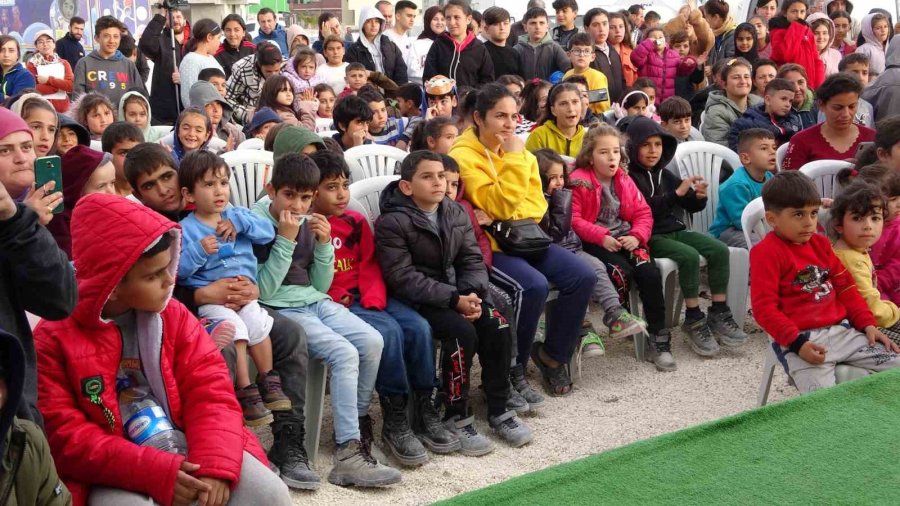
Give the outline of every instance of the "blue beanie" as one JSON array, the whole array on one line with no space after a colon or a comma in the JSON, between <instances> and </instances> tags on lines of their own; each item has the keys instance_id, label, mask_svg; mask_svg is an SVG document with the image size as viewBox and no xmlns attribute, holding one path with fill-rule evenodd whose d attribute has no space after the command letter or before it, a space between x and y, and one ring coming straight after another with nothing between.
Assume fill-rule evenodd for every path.
<instances>
[{"instance_id":1,"label":"blue beanie","mask_svg":"<svg viewBox=\"0 0 900 506\"><path fill-rule=\"evenodd\" d=\"M259 129L265 124L271 122L282 123L282 120L274 110L268 107L263 107L255 112L253 116L250 124L247 130L248 136L254 136Z\"/></svg>"}]
</instances>

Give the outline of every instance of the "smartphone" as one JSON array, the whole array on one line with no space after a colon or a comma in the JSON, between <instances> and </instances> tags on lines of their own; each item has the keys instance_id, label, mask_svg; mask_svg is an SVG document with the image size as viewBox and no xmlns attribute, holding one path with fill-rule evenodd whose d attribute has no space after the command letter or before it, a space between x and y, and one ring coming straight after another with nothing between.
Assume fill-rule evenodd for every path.
<instances>
[{"instance_id":1,"label":"smartphone","mask_svg":"<svg viewBox=\"0 0 900 506\"><path fill-rule=\"evenodd\" d=\"M869 141L871 142L859 142L857 150L854 156L855 159L859 159L860 155L867 149L871 146L874 146L874 142Z\"/></svg>"},{"instance_id":2,"label":"smartphone","mask_svg":"<svg viewBox=\"0 0 900 506\"><path fill-rule=\"evenodd\" d=\"M35 159L34 166L36 187L39 188L51 181L55 181L55 186L51 193L62 192L63 188L61 161L60 156L48 156ZM52 210L55 215L63 212L64 208L63 202L61 200L58 205Z\"/></svg>"},{"instance_id":3,"label":"smartphone","mask_svg":"<svg viewBox=\"0 0 900 506\"><path fill-rule=\"evenodd\" d=\"M604 102L609 100L609 93L607 87L602 89L590 90L588 92L589 103L595 103Z\"/></svg>"}]
</instances>

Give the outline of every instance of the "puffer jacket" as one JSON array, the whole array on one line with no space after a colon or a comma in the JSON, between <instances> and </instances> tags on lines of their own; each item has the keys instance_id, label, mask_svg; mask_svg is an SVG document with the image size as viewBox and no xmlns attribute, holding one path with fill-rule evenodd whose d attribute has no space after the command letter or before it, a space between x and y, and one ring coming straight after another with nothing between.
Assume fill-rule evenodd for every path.
<instances>
[{"instance_id":1,"label":"puffer jacket","mask_svg":"<svg viewBox=\"0 0 900 506\"><path fill-rule=\"evenodd\" d=\"M573 158L577 156L581 150L583 140L586 130L580 123L576 128L576 132L571 138L567 138L559 129L554 121L548 120L531 132L526 141L526 149L533 152L539 149L550 149L559 154Z\"/></svg>"},{"instance_id":2,"label":"puffer jacket","mask_svg":"<svg viewBox=\"0 0 900 506\"><path fill-rule=\"evenodd\" d=\"M765 104L759 104L749 108L742 116L735 120L728 132L728 148L737 153L738 140L741 132L751 128L761 128L772 132L778 146L788 142L793 135L803 129L801 118L792 111L786 117L778 117L765 112Z\"/></svg>"},{"instance_id":3,"label":"puffer jacket","mask_svg":"<svg viewBox=\"0 0 900 506\"><path fill-rule=\"evenodd\" d=\"M468 32L466 39L461 43L454 41L446 31L435 39L426 55L422 77L423 82L427 81L437 75L442 75L456 80L457 87L469 87L474 88L493 82L495 78L494 66L490 55L483 43L475 37L474 33Z\"/></svg>"},{"instance_id":4,"label":"puffer jacket","mask_svg":"<svg viewBox=\"0 0 900 506\"><path fill-rule=\"evenodd\" d=\"M402 53L395 43L380 31L373 42L378 45L381 52L383 74L400 86L409 82L407 68ZM363 24L370 19L378 19L381 23L381 30L384 30L384 18L376 8L365 5L362 9L359 19L358 27L360 32L360 38L348 47L344 56L344 61L350 63L357 62L362 64L370 71L378 71L373 55L362 41L364 37L362 33Z\"/></svg>"},{"instance_id":5,"label":"puffer jacket","mask_svg":"<svg viewBox=\"0 0 900 506\"><path fill-rule=\"evenodd\" d=\"M862 98L872 104L874 112L874 118L876 122L889 116L900 114L900 35L895 35L892 40L887 52L885 71L872 82L862 93Z\"/></svg>"},{"instance_id":6,"label":"puffer jacket","mask_svg":"<svg viewBox=\"0 0 900 506\"><path fill-rule=\"evenodd\" d=\"M9 71L0 75L0 101L8 97L13 96L23 90L30 88L35 88L36 82L34 75L21 63L16 63Z\"/></svg>"},{"instance_id":7,"label":"puffer jacket","mask_svg":"<svg viewBox=\"0 0 900 506\"><path fill-rule=\"evenodd\" d=\"M573 192L572 213L572 228L584 242L601 245L605 236L609 234L608 229L596 223L601 207L601 185L592 168L579 168L572 172L569 185ZM633 181L621 167L613 177L613 188L620 202L619 217L632 225L629 234L637 238L645 248L653 230L653 215L645 198Z\"/></svg>"},{"instance_id":8,"label":"puffer jacket","mask_svg":"<svg viewBox=\"0 0 900 506\"><path fill-rule=\"evenodd\" d=\"M874 78L881 74L886 69L886 51L890 44L882 45L876 38L873 30L872 21L876 14L868 14L863 20L861 24L861 34L866 42L858 47L856 52L868 56L869 62L870 78Z\"/></svg>"},{"instance_id":9,"label":"puffer jacket","mask_svg":"<svg viewBox=\"0 0 900 506\"><path fill-rule=\"evenodd\" d=\"M702 125L701 132L706 142L713 142L727 147L727 137L732 124L746 112L740 109L736 103L727 97L724 91L715 90L710 93L707 101L705 118ZM764 99L751 93L748 97L748 109L761 104Z\"/></svg>"},{"instance_id":10,"label":"puffer jacket","mask_svg":"<svg viewBox=\"0 0 900 506\"><path fill-rule=\"evenodd\" d=\"M541 228L549 235L553 242L571 251L576 252L582 249L582 242L572 228L572 207L573 199L571 190L567 188L559 188L552 195L544 193L544 196L548 203L548 210L540 224Z\"/></svg>"},{"instance_id":11,"label":"puffer jacket","mask_svg":"<svg viewBox=\"0 0 900 506\"><path fill-rule=\"evenodd\" d=\"M122 338L116 324L100 316L111 293L145 250L164 233L177 230L177 225L143 206L115 195L95 194L82 198L74 212L72 223L73 249L80 298L72 316L60 322L41 322L35 331L39 368L39 406L45 418L46 430L58 471L72 493L75 506L84 505L92 485L105 485L146 494L160 504L171 504L178 470L185 457L146 446L139 446L126 439L116 391L116 380L122 354ZM153 393L173 424L186 434L190 462L200 465L196 476L223 479L237 486L245 449L265 465L269 464L256 436L244 427L242 414L223 358L195 317L180 303L169 299L161 313L136 312L136 339L140 347L141 364ZM172 243L168 273L175 279L180 237Z\"/></svg>"},{"instance_id":12,"label":"puffer jacket","mask_svg":"<svg viewBox=\"0 0 900 506\"><path fill-rule=\"evenodd\" d=\"M632 63L637 67L639 76L649 78L656 84L657 92L657 103L661 103L676 93L675 89L676 77L689 75L697 66L696 60L691 57L682 58L676 50L667 47L661 57L657 51L655 41L650 39L644 39L634 50L631 55Z\"/></svg>"},{"instance_id":13,"label":"puffer jacket","mask_svg":"<svg viewBox=\"0 0 900 506\"><path fill-rule=\"evenodd\" d=\"M484 299L488 294L488 273L472 229L472 222L463 207L445 197L438 206L439 231L435 228L424 212L420 210L410 197L403 194L399 188L399 180L387 185L380 198L381 215L375 225L375 235L378 257L387 287L391 295L414 307L429 306L444 308L455 308L460 295L475 293Z\"/></svg>"},{"instance_id":14,"label":"puffer jacket","mask_svg":"<svg viewBox=\"0 0 900 506\"><path fill-rule=\"evenodd\" d=\"M814 36L808 25L802 21L789 22L784 16L779 15L769 20L769 28L770 44L772 48L771 59L780 66L789 63L794 63L804 67L807 73L809 87L814 90L821 85L825 78L825 68L816 46Z\"/></svg>"},{"instance_id":15,"label":"puffer jacket","mask_svg":"<svg viewBox=\"0 0 900 506\"><path fill-rule=\"evenodd\" d=\"M552 39L549 32L538 44L530 44L528 35L520 36L515 48L519 56L522 76L526 81L534 78L547 79L556 71L566 72L572 67L571 63L564 49Z\"/></svg>"},{"instance_id":16,"label":"puffer jacket","mask_svg":"<svg viewBox=\"0 0 900 506\"><path fill-rule=\"evenodd\" d=\"M296 67L296 60L297 56L295 54L283 68L282 73L291 83L294 93L294 101L293 108L295 112L299 111L301 106L302 100L301 92L307 89L312 88L323 82L323 77L318 74L314 74L310 79L301 78L297 72Z\"/></svg>"},{"instance_id":17,"label":"puffer jacket","mask_svg":"<svg viewBox=\"0 0 900 506\"><path fill-rule=\"evenodd\" d=\"M832 74L839 72L839 65L843 56L840 51L832 47L835 35L835 30L834 23L824 12L818 12L809 15L806 19L807 24L811 27L816 22L820 20L825 20L829 33L829 40L828 45L825 50L818 53L823 62L825 70L826 77Z\"/></svg>"},{"instance_id":18,"label":"puffer jacket","mask_svg":"<svg viewBox=\"0 0 900 506\"><path fill-rule=\"evenodd\" d=\"M248 40L243 40L238 48L231 47L226 40L222 42L214 54L214 56L222 67L228 80L232 72L232 68L238 60L255 53L256 45Z\"/></svg>"}]
</instances>

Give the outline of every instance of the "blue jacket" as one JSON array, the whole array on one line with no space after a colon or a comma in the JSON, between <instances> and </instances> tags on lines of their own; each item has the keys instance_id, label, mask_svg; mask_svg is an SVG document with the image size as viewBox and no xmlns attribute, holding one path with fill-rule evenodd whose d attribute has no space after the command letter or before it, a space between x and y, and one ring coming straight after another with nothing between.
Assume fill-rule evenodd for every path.
<instances>
[{"instance_id":1,"label":"blue jacket","mask_svg":"<svg viewBox=\"0 0 900 506\"><path fill-rule=\"evenodd\" d=\"M260 30L257 36L253 39L253 43L257 45L264 41L268 41L277 43L281 50L283 56L286 57L289 55L289 49L286 32L280 24L277 24L271 34L265 34Z\"/></svg>"},{"instance_id":2,"label":"blue jacket","mask_svg":"<svg viewBox=\"0 0 900 506\"><path fill-rule=\"evenodd\" d=\"M205 237L216 234L215 229L199 221L193 212L180 222L183 235L182 249L178 269L178 284L196 288L202 287L223 278L237 276L244 276L256 283L257 275L257 260L253 251L253 244L266 245L275 239L275 227L266 219L245 208L229 207L222 212L222 219L231 220L237 232L237 237L234 243L219 243L219 253L208 255L199 242Z\"/></svg>"},{"instance_id":3,"label":"blue jacket","mask_svg":"<svg viewBox=\"0 0 900 506\"><path fill-rule=\"evenodd\" d=\"M718 238L724 230L730 227L742 230L741 217L745 206L754 199L761 196L762 188L765 182L773 176L771 172L767 172L763 182L755 181L744 167L739 167L719 188L719 198L714 221L708 230L711 235Z\"/></svg>"},{"instance_id":4,"label":"blue jacket","mask_svg":"<svg viewBox=\"0 0 900 506\"><path fill-rule=\"evenodd\" d=\"M65 33L67 34L56 41L56 53L62 58L68 61L73 70L74 69L78 61L86 55L85 47L69 33Z\"/></svg>"},{"instance_id":5,"label":"blue jacket","mask_svg":"<svg viewBox=\"0 0 900 506\"><path fill-rule=\"evenodd\" d=\"M793 108L787 116L781 118L773 116L765 112L765 104L760 104L747 109L742 116L733 123L728 134L728 147L733 151L738 152L737 146L740 133L751 128L761 128L771 131L775 137L777 146L787 143L794 134L805 128L801 118Z\"/></svg>"},{"instance_id":6,"label":"blue jacket","mask_svg":"<svg viewBox=\"0 0 900 506\"><path fill-rule=\"evenodd\" d=\"M35 88L36 82L34 77L21 63L17 63L14 67L4 74L0 80L0 100L4 100L7 96L12 96L21 91L28 88Z\"/></svg>"}]
</instances>

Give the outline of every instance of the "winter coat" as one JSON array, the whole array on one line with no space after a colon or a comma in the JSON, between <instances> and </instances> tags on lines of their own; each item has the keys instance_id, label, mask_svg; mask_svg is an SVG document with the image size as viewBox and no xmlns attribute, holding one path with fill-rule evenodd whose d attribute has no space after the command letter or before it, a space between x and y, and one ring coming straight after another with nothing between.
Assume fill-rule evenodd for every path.
<instances>
[{"instance_id":1,"label":"winter coat","mask_svg":"<svg viewBox=\"0 0 900 506\"><path fill-rule=\"evenodd\" d=\"M85 56L86 52L85 48L80 41L75 39L68 31L65 35L57 40L55 50L60 57L68 61L70 67L74 69L78 61Z\"/></svg>"},{"instance_id":2,"label":"winter coat","mask_svg":"<svg viewBox=\"0 0 900 506\"><path fill-rule=\"evenodd\" d=\"M618 54L620 58L622 69L622 73L626 90L632 86L638 77L637 73L637 69L631 61L632 48L624 44L620 44L616 47L612 46ZM623 96L625 92L623 89Z\"/></svg>"},{"instance_id":3,"label":"winter coat","mask_svg":"<svg viewBox=\"0 0 900 506\"><path fill-rule=\"evenodd\" d=\"M675 84L677 76L687 76L696 69L697 63L695 59L690 57L682 58L676 50L667 47L661 57L658 53L655 40L645 39L634 50L631 55L631 61L637 67L639 76L649 78L656 84L657 92L657 103L661 103L670 97L675 95Z\"/></svg>"},{"instance_id":4,"label":"winter coat","mask_svg":"<svg viewBox=\"0 0 900 506\"><path fill-rule=\"evenodd\" d=\"M576 252L582 249L582 242L572 228L572 207L573 203L572 190L565 188L559 188L551 195L543 193L548 203L548 209L540 224L541 228L547 233L553 242L568 250Z\"/></svg>"},{"instance_id":5,"label":"winter coat","mask_svg":"<svg viewBox=\"0 0 900 506\"><path fill-rule=\"evenodd\" d=\"M471 221L463 207L445 197L438 206L439 231L411 199L399 190L399 181L394 181L385 188L380 197L381 215L375 225L375 238L379 261L389 294L414 307L427 306L442 308L455 308L460 295L475 293L484 299L488 294L488 273L474 235Z\"/></svg>"},{"instance_id":6,"label":"winter coat","mask_svg":"<svg viewBox=\"0 0 900 506\"><path fill-rule=\"evenodd\" d=\"M255 53L256 45L247 40L243 40L238 48L233 48L226 42L222 42L220 46L216 51L214 56L224 70L227 80L231 75L232 71L232 67L236 64L238 60Z\"/></svg>"},{"instance_id":7,"label":"winter coat","mask_svg":"<svg viewBox=\"0 0 900 506\"><path fill-rule=\"evenodd\" d=\"M13 96L22 91L28 88L35 88L36 84L35 77L29 72L27 68L20 63L16 63L8 72L3 73L0 77L0 102L7 97Z\"/></svg>"},{"instance_id":8,"label":"winter coat","mask_svg":"<svg viewBox=\"0 0 900 506\"><path fill-rule=\"evenodd\" d=\"M582 143L586 130L581 124L577 125L575 134L571 138L567 138L559 129L553 120L548 120L531 132L526 141L526 149L533 152L539 149L550 149L561 155L576 158L581 150Z\"/></svg>"},{"instance_id":9,"label":"winter coat","mask_svg":"<svg viewBox=\"0 0 900 506\"><path fill-rule=\"evenodd\" d=\"M893 115L900 114L900 34L892 37L892 43L888 48L886 58L886 67L884 72L871 82L869 86L863 90L861 97L873 105L874 113L874 118L876 122Z\"/></svg>"},{"instance_id":10,"label":"winter coat","mask_svg":"<svg viewBox=\"0 0 900 506\"><path fill-rule=\"evenodd\" d=\"M381 72L398 85L404 85L409 81L407 67L402 52L396 44L380 32L374 39L374 44L378 44L381 54ZM362 33L363 24L370 19L380 19L382 31L384 27L384 20L377 8L367 6L362 9L359 19L360 38L355 41L347 50L344 56L344 61L350 63L357 62L362 64L370 71L380 71L370 51L362 41L365 36Z\"/></svg>"},{"instance_id":11,"label":"winter coat","mask_svg":"<svg viewBox=\"0 0 900 506\"><path fill-rule=\"evenodd\" d=\"M72 223L74 254L80 299L71 317L59 322L42 321L34 331L41 373L39 384L39 406L45 417L48 439L61 477L72 492L75 506L85 504L91 486L109 486L148 495L156 502L171 505L178 469L186 457L147 446L138 446L126 438L116 388L122 350L122 337L115 323L100 316L109 296L141 254L165 232L178 234L176 225L148 208L116 195L95 194L84 197L75 210ZM244 427L242 413L226 366L219 351L198 322L181 303L169 299L160 313L136 311L135 339L140 348L141 365L154 396L174 426L186 434L190 462L200 465L194 476L223 479L237 486L245 449L265 465L269 463L255 435ZM176 237L172 244L168 274L175 278L181 238Z\"/></svg>"},{"instance_id":12,"label":"winter coat","mask_svg":"<svg viewBox=\"0 0 900 506\"><path fill-rule=\"evenodd\" d=\"M653 226L652 235L662 234L685 230L686 226L675 214L676 208L680 208L689 213L699 212L705 208L708 199L697 197L692 187L684 196L677 196L676 191L682 182L681 178L665 168L674 157L677 146L677 140L651 119L637 116L629 125L626 132L629 139L629 157L631 161L630 176L650 207L653 217ZM663 152L661 158L654 167L646 168L638 163L638 148L649 136L660 136L663 142Z\"/></svg>"},{"instance_id":13,"label":"winter coat","mask_svg":"<svg viewBox=\"0 0 900 506\"><path fill-rule=\"evenodd\" d=\"M881 44L875 37L872 25L872 20L876 14L869 14L863 19L861 33L866 42L858 47L855 52L866 55L869 59L870 78L874 78L881 74L886 69L886 51L891 46Z\"/></svg>"},{"instance_id":14,"label":"winter coat","mask_svg":"<svg viewBox=\"0 0 900 506\"><path fill-rule=\"evenodd\" d=\"M291 83L294 94L294 101L293 108L295 112L299 112L302 99L301 92L309 88L313 88L324 81L320 75L315 74L308 80L300 77L296 70L296 55L294 55L283 68L282 73Z\"/></svg>"},{"instance_id":15,"label":"winter coat","mask_svg":"<svg viewBox=\"0 0 900 506\"><path fill-rule=\"evenodd\" d=\"M47 441L40 427L30 421L15 418L16 410L22 401L25 376L25 354L17 338L0 329L0 364L5 370L6 396L0 415L0 464L3 470L0 474L0 505L9 506L62 506L71 504L71 495L57 474Z\"/></svg>"},{"instance_id":16,"label":"winter coat","mask_svg":"<svg viewBox=\"0 0 900 506\"><path fill-rule=\"evenodd\" d=\"M608 229L596 223L601 207L602 186L592 168L579 168L571 173L569 186L573 191L572 214L572 228L584 242L602 246L604 237L609 234ZM626 172L620 168L613 177L613 187L616 195L620 201L619 217L632 225L629 234L635 236L645 248L653 230L653 216L646 199Z\"/></svg>"},{"instance_id":17,"label":"winter coat","mask_svg":"<svg viewBox=\"0 0 900 506\"><path fill-rule=\"evenodd\" d=\"M437 75L442 75L456 80L457 88L465 86L475 88L494 81L495 75L493 62L490 55L482 42L476 38L472 32L467 33L467 38L461 43L457 43L446 31L436 39L431 46L425 59L425 64L422 77L423 82L427 81Z\"/></svg>"},{"instance_id":18,"label":"winter coat","mask_svg":"<svg viewBox=\"0 0 900 506\"><path fill-rule=\"evenodd\" d=\"M806 19L806 23L811 27L816 22L820 20L825 20L830 35L828 45L825 50L821 51L819 55L822 60L825 67L825 75L826 77L832 74L839 72L839 65L843 56L840 51L832 47L835 35L835 30L834 23L824 12L817 12L809 15Z\"/></svg>"},{"instance_id":19,"label":"winter coat","mask_svg":"<svg viewBox=\"0 0 900 506\"><path fill-rule=\"evenodd\" d=\"M594 60L591 64L591 68L599 71L605 75L608 82L609 96L611 104L620 102L625 90L626 86L624 74L623 62L620 55L612 45L607 44L608 54L604 51L595 45L594 50L595 56Z\"/></svg>"},{"instance_id":20,"label":"winter coat","mask_svg":"<svg viewBox=\"0 0 900 506\"><path fill-rule=\"evenodd\" d=\"M182 34L183 42L173 49L171 29L165 27L166 17L160 14L156 14L145 27L139 40L138 47L148 59L154 62L154 67L151 85L153 92L150 100L155 122L162 124L175 124L179 111L177 101L177 87L172 81L172 74L180 64L186 44L190 37L190 27L186 25Z\"/></svg>"},{"instance_id":21,"label":"winter coat","mask_svg":"<svg viewBox=\"0 0 900 506\"><path fill-rule=\"evenodd\" d=\"M472 128L468 128L456 141L449 153L460 165L460 179L464 182L465 198L476 208L481 209L497 220L533 219L538 224L547 211L547 203L544 197L537 160L530 152L491 152L480 141ZM493 251L501 252L494 240L490 238Z\"/></svg>"},{"instance_id":22,"label":"winter coat","mask_svg":"<svg viewBox=\"0 0 900 506\"><path fill-rule=\"evenodd\" d=\"M883 232L880 238L870 249L871 258L874 265L877 279L877 286L881 294L882 299L891 301L895 303L900 303L900 257L896 253L900 248L900 220L896 219L884 223Z\"/></svg>"},{"instance_id":23,"label":"winter coat","mask_svg":"<svg viewBox=\"0 0 900 506\"><path fill-rule=\"evenodd\" d=\"M711 91L707 101L705 118L701 130L702 135L707 142L713 142L727 147L728 134L732 124L746 112L741 111L737 104L727 97L724 91ZM748 97L748 110L762 103L763 99L751 93Z\"/></svg>"},{"instance_id":24,"label":"winter coat","mask_svg":"<svg viewBox=\"0 0 900 506\"><path fill-rule=\"evenodd\" d=\"M548 32L538 44L532 44L529 40L529 35L522 35L514 48L518 54L522 76L526 81L536 78L547 80L552 74L558 71L564 72L570 69L572 65L564 49L552 39Z\"/></svg>"},{"instance_id":25,"label":"winter coat","mask_svg":"<svg viewBox=\"0 0 900 506\"><path fill-rule=\"evenodd\" d=\"M741 132L751 128L761 128L770 131L775 136L776 144L779 146L789 141L793 135L803 129L802 120L792 110L786 117L777 117L766 112L764 103L746 109L742 116L733 122L728 132L728 148L737 153L738 141Z\"/></svg>"},{"instance_id":26,"label":"winter coat","mask_svg":"<svg viewBox=\"0 0 900 506\"><path fill-rule=\"evenodd\" d=\"M771 59L780 66L789 63L794 63L803 67L806 71L808 77L807 81L810 89L817 89L825 79L825 68L816 46L814 36L808 25L802 21L789 22L784 16L775 16L769 22L769 29L770 43L772 47Z\"/></svg>"},{"instance_id":27,"label":"winter coat","mask_svg":"<svg viewBox=\"0 0 900 506\"><path fill-rule=\"evenodd\" d=\"M282 26L276 23L275 27L270 34L265 34L260 30L252 42L257 45L263 42L271 42L277 44L281 51L282 54L286 59L289 55L289 47L290 41L288 41L286 32Z\"/></svg>"},{"instance_id":28,"label":"winter coat","mask_svg":"<svg viewBox=\"0 0 900 506\"><path fill-rule=\"evenodd\" d=\"M44 319L59 320L67 317L75 306L77 296L73 269L66 256L57 246L56 242L48 230L39 224L37 215L29 208L17 203L17 213L11 218L0 222L0 327L18 338L25 352L25 369L24 400L19 404L18 417L42 424L37 407L37 378L34 345L31 328L26 316L25 311Z\"/></svg>"},{"instance_id":29,"label":"winter coat","mask_svg":"<svg viewBox=\"0 0 900 506\"><path fill-rule=\"evenodd\" d=\"M118 104L118 108L117 121L126 121L125 114L125 101L132 96L136 96L143 100L146 105L148 112L148 126L142 130L145 142L157 142L171 132L173 127L169 126L150 126L150 118L152 114L152 109L147 99L142 93L135 91L124 93Z\"/></svg>"},{"instance_id":30,"label":"winter coat","mask_svg":"<svg viewBox=\"0 0 900 506\"><path fill-rule=\"evenodd\" d=\"M719 36L714 36L713 45L709 53L707 64L711 67L719 60L727 60L734 57L735 48L734 37L736 27L731 29Z\"/></svg>"},{"instance_id":31,"label":"winter coat","mask_svg":"<svg viewBox=\"0 0 900 506\"><path fill-rule=\"evenodd\" d=\"M73 89L74 76L72 68L66 60L61 58L56 55L56 61L63 66L64 74L64 78L50 77L44 85L37 82L38 72L37 66L33 63L29 61L26 65L27 69L34 77L36 82L35 87L38 92L43 95L52 95L59 92L71 93ZM56 99L48 99L58 113L63 113L69 110L70 104L68 97Z\"/></svg>"},{"instance_id":32,"label":"winter coat","mask_svg":"<svg viewBox=\"0 0 900 506\"><path fill-rule=\"evenodd\" d=\"M232 68L232 74L226 82L226 100L234 107L233 116L235 122L241 124L251 123L252 115L248 113L250 109L256 109L260 93L265 80L256 63L256 57L255 53L238 61Z\"/></svg>"},{"instance_id":33,"label":"winter coat","mask_svg":"<svg viewBox=\"0 0 900 506\"><path fill-rule=\"evenodd\" d=\"M492 61L494 68L494 73L497 78L504 75L515 75L520 76L522 72L518 55L514 48L506 45L498 46L489 40L483 43Z\"/></svg>"},{"instance_id":34,"label":"winter coat","mask_svg":"<svg viewBox=\"0 0 900 506\"><path fill-rule=\"evenodd\" d=\"M386 286L376 257L373 231L366 217L362 214L348 209L341 215L329 215L328 220L331 225L333 243L335 247L335 274L328 293L332 300L340 303L345 297L349 297L351 302L356 300L363 308L383 311L387 304Z\"/></svg>"}]
</instances>

